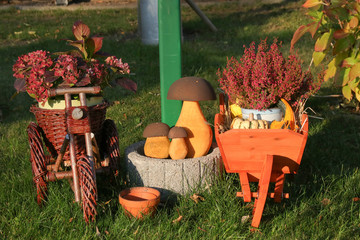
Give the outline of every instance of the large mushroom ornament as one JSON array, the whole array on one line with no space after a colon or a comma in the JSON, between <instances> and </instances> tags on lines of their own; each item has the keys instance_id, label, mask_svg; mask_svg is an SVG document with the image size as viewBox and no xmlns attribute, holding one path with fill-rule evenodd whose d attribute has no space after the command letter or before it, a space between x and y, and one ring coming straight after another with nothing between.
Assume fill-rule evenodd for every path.
<instances>
[{"instance_id":1,"label":"large mushroom ornament","mask_svg":"<svg viewBox=\"0 0 360 240\"><path fill-rule=\"evenodd\" d=\"M179 79L172 84L168 90L167 99L172 100L183 100L183 103L179 118L175 126L182 127L186 130L188 136L185 138L188 149L187 158L194 158L206 155L211 147L213 134L211 129L200 108L199 101L216 100L216 95L213 88L207 80L196 77L185 77Z\"/></svg>"},{"instance_id":2,"label":"large mushroom ornament","mask_svg":"<svg viewBox=\"0 0 360 240\"><path fill-rule=\"evenodd\" d=\"M159 122L149 124L144 130L143 133L143 137L147 138L146 139L144 147L144 154L149 157L156 158L165 159L163 158L168 158L169 154L169 150L170 142L168 138L168 135L170 128L167 124Z\"/></svg>"}]
</instances>

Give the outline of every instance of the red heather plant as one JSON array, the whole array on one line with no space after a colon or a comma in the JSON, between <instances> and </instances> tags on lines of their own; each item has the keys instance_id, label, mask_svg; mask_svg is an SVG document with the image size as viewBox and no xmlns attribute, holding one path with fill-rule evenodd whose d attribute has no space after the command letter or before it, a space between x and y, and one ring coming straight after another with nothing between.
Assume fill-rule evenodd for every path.
<instances>
[{"instance_id":1,"label":"red heather plant","mask_svg":"<svg viewBox=\"0 0 360 240\"><path fill-rule=\"evenodd\" d=\"M239 61L233 57L228 60L226 67L222 70L218 70L219 83L222 90L228 95L231 102L239 105L240 107L261 110L270 108L277 104L282 97L294 106L308 98L310 94L318 90L320 85L314 82L312 75L309 71L303 73L300 59L295 55L290 55L286 60L280 51L281 43L278 46L276 38L270 47L267 44L266 40L262 40L257 49L253 41L248 48L244 46L244 53Z\"/></svg>"},{"instance_id":2,"label":"red heather plant","mask_svg":"<svg viewBox=\"0 0 360 240\"><path fill-rule=\"evenodd\" d=\"M52 56L48 51L39 50L20 56L13 67L14 74L13 75L16 79L14 86L17 92L25 91L40 103L46 102L48 98L48 89L59 87L65 88L72 87L95 86L100 86L102 89L111 84L111 79L124 88L135 92L137 88L136 84L124 76L128 75L130 71L128 64L119 59L114 56L110 56L100 52L103 38L99 37L90 37L90 30L88 26L79 21L74 23L73 28L73 33L76 39L75 41L67 40L69 44L77 48L77 49L65 52L54 53Z\"/></svg>"}]
</instances>

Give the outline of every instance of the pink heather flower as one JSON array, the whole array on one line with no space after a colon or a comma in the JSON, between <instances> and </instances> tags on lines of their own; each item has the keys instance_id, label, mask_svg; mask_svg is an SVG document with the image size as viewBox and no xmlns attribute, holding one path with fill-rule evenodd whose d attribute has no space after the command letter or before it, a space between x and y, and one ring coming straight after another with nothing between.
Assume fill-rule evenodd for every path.
<instances>
[{"instance_id":1,"label":"pink heather flower","mask_svg":"<svg viewBox=\"0 0 360 240\"><path fill-rule=\"evenodd\" d=\"M248 48L244 46L244 53L239 61L233 57L227 61L227 65L222 71L218 70L219 83L222 90L230 97L230 101L239 105L245 108L251 108L260 110L269 108L283 98L294 105L301 99L308 96L319 88L321 84L315 83L310 72L303 72L301 66L301 62L296 55L290 55L286 60L280 51L281 43L277 44L276 38L270 47L267 45L266 40L261 41L256 50L254 41Z\"/></svg>"},{"instance_id":2,"label":"pink heather flower","mask_svg":"<svg viewBox=\"0 0 360 240\"><path fill-rule=\"evenodd\" d=\"M111 67L117 69L114 71L124 74L129 74L130 72L129 65L127 63L123 63L121 58L119 59L116 58L116 56L111 56L107 58L106 58L105 62Z\"/></svg>"},{"instance_id":3,"label":"pink heather flower","mask_svg":"<svg viewBox=\"0 0 360 240\"><path fill-rule=\"evenodd\" d=\"M50 52L39 50L20 56L13 66L13 76L18 79L13 86L19 91L27 90L26 91L29 95L34 98L40 103L45 103L49 97L48 94L49 89L60 86L64 87L81 86L105 86L109 85L108 81L111 80L110 74L113 73L115 77L130 73L129 65L114 56L108 57L103 63L96 59L85 60L80 57L76 57L64 54L56 57L54 61L50 56Z\"/></svg>"},{"instance_id":4,"label":"pink heather flower","mask_svg":"<svg viewBox=\"0 0 360 240\"><path fill-rule=\"evenodd\" d=\"M105 69L104 64L100 64L100 62L96 60L95 60L91 62L89 67L87 69L87 73L91 80L91 83L95 85L100 85L103 81L105 77L107 74L105 71Z\"/></svg>"},{"instance_id":5,"label":"pink heather flower","mask_svg":"<svg viewBox=\"0 0 360 240\"><path fill-rule=\"evenodd\" d=\"M53 85L45 81L45 73L48 69L53 63L49 53L45 51L41 50L37 51L31 52L20 57L18 59L14 65L13 68L14 73L13 76L20 79L26 79L26 85L25 83L26 90L29 94L35 98L39 102L43 102L47 100L48 96L47 91Z\"/></svg>"},{"instance_id":6,"label":"pink heather flower","mask_svg":"<svg viewBox=\"0 0 360 240\"><path fill-rule=\"evenodd\" d=\"M53 69L54 72L54 76L60 77L67 83L73 85L75 85L82 74L80 70L78 68L78 59L70 55L60 55L57 59L55 65Z\"/></svg>"}]
</instances>

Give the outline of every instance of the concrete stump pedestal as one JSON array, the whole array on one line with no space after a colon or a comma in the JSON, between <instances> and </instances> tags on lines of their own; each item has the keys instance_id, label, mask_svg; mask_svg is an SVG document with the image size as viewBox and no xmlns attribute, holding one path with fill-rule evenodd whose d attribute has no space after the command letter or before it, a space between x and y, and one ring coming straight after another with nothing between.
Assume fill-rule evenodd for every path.
<instances>
[{"instance_id":1,"label":"concrete stump pedestal","mask_svg":"<svg viewBox=\"0 0 360 240\"><path fill-rule=\"evenodd\" d=\"M212 148L207 155L202 157L177 160L167 159L161 159L151 158L144 155L144 147L145 141L141 141L130 146L125 150L126 164L129 182L133 186L139 186L152 187L159 190L161 193L161 200L164 201L171 197L178 195L186 195L197 188L204 187L212 183L217 175L221 172L222 165L220 152L218 147Z\"/></svg>"}]
</instances>

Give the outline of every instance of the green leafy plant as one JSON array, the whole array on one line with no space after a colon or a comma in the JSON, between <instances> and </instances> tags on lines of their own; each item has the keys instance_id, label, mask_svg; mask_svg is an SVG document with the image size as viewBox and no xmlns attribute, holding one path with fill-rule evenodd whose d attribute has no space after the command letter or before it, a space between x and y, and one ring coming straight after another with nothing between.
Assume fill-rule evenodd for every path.
<instances>
[{"instance_id":1,"label":"green leafy plant","mask_svg":"<svg viewBox=\"0 0 360 240\"><path fill-rule=\"evenodd\" d=\"M71 55L79 56L88 61L92 59L94 57L104 55L99 52L102 47L103 39L103 37L94 36L90 36L90 28L86 25L81 22L82 21L76 21L72 27L72 31L74 35L76 40L67 40L68 44L77 48L77 50L73 50L68 52Z\"/></svg>"},{"instance_id":2,"label":"green leafy plant","mask_svg":"<svg viewBox=\"0 0 360 240\"><path fill-rule=\"evenodd\" d=\"M294 33L291 43L291 48L293 48L295 43L307 32L316 40L313 55L313 62L315 66L319 66L323 61L326 56L330 54L331 58L323 75L325 81L333 78L340 79L342 87L342 93L345 98L350 101L354 99L357 104L357 111L359 111L360 93L360 56L359 52L360 40L360 27L359 23L360 17L360 0L307 0L302 6L308 10L307 15L313 20L309 24L300 26Z\"/></svg>"}]
</instances>

